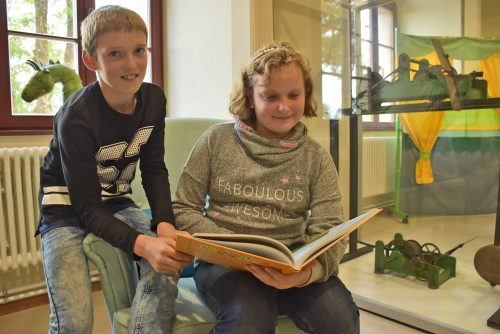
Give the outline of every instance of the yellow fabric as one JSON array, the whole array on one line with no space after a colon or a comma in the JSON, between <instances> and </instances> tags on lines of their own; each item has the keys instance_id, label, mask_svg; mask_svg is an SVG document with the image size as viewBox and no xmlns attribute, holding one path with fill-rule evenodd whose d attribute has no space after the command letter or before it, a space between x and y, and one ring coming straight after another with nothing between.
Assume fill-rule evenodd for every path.
<instances>
[{"instance_id":1,"label":"yellow fabric","mask_svg":"<svg viewBox=\"0 0 500 334\"><path fill-rule=\"evenodd\" d=\"M483 77L488 83L488 95L491 97L500 97L500 51L495 54L491 56L480 61L480 66L483 71ZM497 108L497 113L500 117L500 108Z\"/></svg>"},{"instance_id":2,"label":"yellow fabric","mask_svg":"<svg viewBox=\"0 0 500 334\"><path fill-rule=\"evenodd\" d=\"M470 131L500 131L500 108L484 108L480 109L470 109L453 112L446 112L441 127L441 131L464 131L464 134ZM480 66L483 73L483 79L487 80L488 84L488 97L491 98L500 96L500 51L491 56L480 61Z\"/></svg>"},{"instance_id":3,"label":"yellow fabric","mask_svg":"<svg viewBox=\"0 0 500 334\"><path fill-rule=\"evenodd\" d=\"M440 111L434 112L410 113L399 114L403 124L406 128L411 139L420 152L419 158L416 164L415 172L416 184L429 184L434 181L430 157L430 153L435 145L444 113Z\"/></svg>"},{"instance_id":4,"label":"yellow fabric","mask_svg":"<svg viewBox=\"0 0 500 334\"><path fill-rule=\"evenodd\" d=\"M468 126L466 123L465 125L455 126L450 126L442 127L441 130L452 131L461 131L465 130L476 131L485 131L483 130L490 131L498 131L500 130L500 126L497 124L486 125L476 126ZM499 112L499 118L500 116L500 109L496 108L498 114Z\"/></svg>"},{"instance_id":5,"label":"yellow fabric","mask_svg":"<svg viewBox=\"0 0 500 334\"><path fill-rule=\"evenodd\" d=\"M430 157L430 153L437 139L444 114L442 111L435 111L433 112L411 113L401 113L399 116L409 135L412 141L418 149L420 153L419 158L416 163L415 174L417 184L429 184L434 181ZM420 60L424 58L428 60L430 65L440 65L439 59L436 53L434 52L420 57L415 57L412 59ZM415 72L410 72L411 80ZM410 67L416 66L416 64L411 63ZM417 68L412 68L416 70Z\"/></svg>"}]
</instances>

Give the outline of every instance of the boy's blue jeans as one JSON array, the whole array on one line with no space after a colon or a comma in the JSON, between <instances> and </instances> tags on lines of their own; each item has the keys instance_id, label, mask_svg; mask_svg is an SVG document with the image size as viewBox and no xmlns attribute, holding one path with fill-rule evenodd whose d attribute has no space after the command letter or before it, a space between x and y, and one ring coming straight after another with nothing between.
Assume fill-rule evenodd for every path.
<instances>
[{"instance_id":1,"label":"boy's blue jeans","mask_svg":"<svg viewBox=\"0 0 500 334\"><path fill-rule=\"evenodd\" d=\"M42 237L42 253L45 275L51 310L49 325L49 333L92 333L93 317L91 287L88 263L83 251L82 242L87 232L78 227L57 227L44 233ZM156 273L145 259L140 259L140 277L131 309L131 318L129 324L129 333L170 333L175 313L175 301L177 294L177 288L178 274L164 275ZM115 216L137 230L148 235L155 235L150 229L150 219L141 209L130 207L117 212Z\"/></svg>"},{"instance_id":2,"label":"boy's blue jeans","mask_svg":"<svg viewBox=\"0 0 500 334\"><path fill-rule=\"evenodd\" d=\"M210 333L234 333L257 334L274 333L278 314L287 314L294 321L298 328L308 333L343 334L356 334L360 332L359 311L352 298L351 294L338 277L331 277L327 282L310 284L304 287L280 290L264 284L248 272L237 271L200 261L195 268L194 278L200 295L208 306L216 316L217 323Z\"/></svg>"}]
</instances>

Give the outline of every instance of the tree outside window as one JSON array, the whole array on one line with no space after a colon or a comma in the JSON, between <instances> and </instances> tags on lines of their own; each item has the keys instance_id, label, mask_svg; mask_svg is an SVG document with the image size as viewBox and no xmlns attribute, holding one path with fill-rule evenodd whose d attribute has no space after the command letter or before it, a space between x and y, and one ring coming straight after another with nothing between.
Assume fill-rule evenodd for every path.
<instances>
[{"instance_id":1,"label":"tree outside window","mask_svg":"<svg viewBox=\"0 0 500 334\"><path fill-rule=\"evenodd\" d=\"M336 120L340 119L342 112L348 105L343 97L347 90L345 83L350 71L347 55L349 51L349 8L345 2L338 1L322 0L321 24L322 78L322 98L323 108L328 119Z\"/></svg>"}]
</instances>

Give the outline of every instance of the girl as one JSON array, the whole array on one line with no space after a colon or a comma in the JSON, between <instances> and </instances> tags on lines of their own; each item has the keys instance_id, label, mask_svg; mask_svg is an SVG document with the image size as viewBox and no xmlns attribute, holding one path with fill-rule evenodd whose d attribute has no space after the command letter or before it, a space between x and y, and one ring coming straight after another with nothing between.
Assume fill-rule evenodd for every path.
<instances>
[{"instance_id":1,"label":"girl","mask_svg":"<svg viewBox=\"0 0 500 334\"><path fill-rule=\"evenodd\" d=\"M229 109L237 122L216 125L205 132L195 146L181 176L173 205L177 228L188 232L243 233L266 235L282 242L292 248L305 242L327 229L344 221L336 169L329 153L309 136L300 118L316 116L317 103L314 97L309 66L304 56L285 43L273 43L255 53L243 71L240 83L233 89ZM200 295L218 319L212 333L274 333L278 314L288 314L301 330L312 333L359 333L359 313L350 293L338 277L339 263L346 246L345 241L331 248L298 273L284 274L272 268L249 265L246 273L200 261L196 263L194 278Z\"/></svg>"}]
</instances>

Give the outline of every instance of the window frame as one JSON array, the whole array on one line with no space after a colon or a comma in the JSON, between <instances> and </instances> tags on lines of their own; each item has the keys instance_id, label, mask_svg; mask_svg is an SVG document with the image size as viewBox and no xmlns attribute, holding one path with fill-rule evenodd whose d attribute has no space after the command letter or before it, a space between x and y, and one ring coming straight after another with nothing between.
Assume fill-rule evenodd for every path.
<instances>
[{"instance_id":1,"label":"window frame","mask_svg":"<svg viewBox=\"0 0 500 334\"><path fill-rule=\"evenodd\" d=\"M380 67L379 62L379 48L382 47L391 48L390 46L379 43L378 32L378 8L382 7L392 13L393 31L397 25L396 18L396 7L394 3L391 3L364 9L369 9L370 15L370 40L363 40L359 35L360 41L366 42L370 43L371 48L370 58L372 71L378 72ZM395 130L395 115L393 115L393 122L379 122L379 114L368 114L374 118L370 121L362 121L363 131L388 131ZM396 57L395 53L395 36L393 33L392 40L393 57Z\"/></svg>"},{"instance_id":2,"label":"window frame","mask_svg":"<svg viewBox=\"0 0 500 334\"><path fill-rule=\"evenodd\" d=\"M46 116L15 116L11 114L12 106L11 98L9 48L8 41L9 35L7 13L7 0L0 1L0 77L5 79L4 86L0 91L0 101L5 101L0 108L0 136L5 135L39 135L52 134L53 119L54 115ZM157 85L163 88L163 58L162 54L163 46L163 2L160 0L149 0L150 14L149 30L151 45L150 51L151 55L151 68L152 82ZM95 0L76 0L77 37L73 38L63 38L63 40L70 41L76 41L78 46L78 56L82 53L80 30L79 24L90 10L95 7ZM86 85L96 80L96 76L94 72L87 69L83 63L81 57L78 57L78 65L80 76L84 85ZM16 33L16 35L33 36L38 36L34 33ZM57 39L62 40L58 36Z\"/></svg>"}]
</instances>

